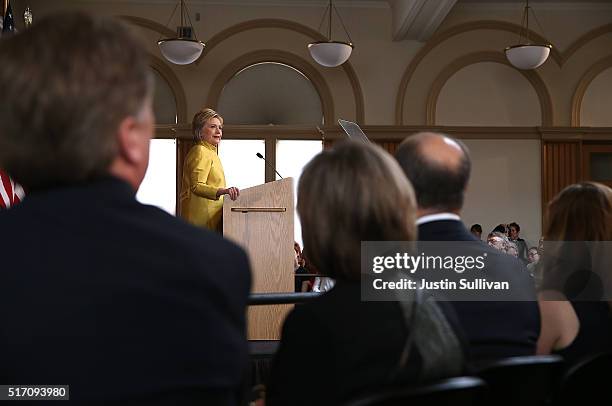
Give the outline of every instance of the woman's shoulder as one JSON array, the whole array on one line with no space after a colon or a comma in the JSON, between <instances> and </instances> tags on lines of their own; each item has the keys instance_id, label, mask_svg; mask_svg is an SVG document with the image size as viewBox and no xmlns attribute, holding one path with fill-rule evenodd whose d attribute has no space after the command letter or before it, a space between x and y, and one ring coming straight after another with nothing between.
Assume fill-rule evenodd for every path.
<instances>
[{"instance_id":1,"label":"woman's shoulder","mask_svg":"<svg viewBox=\"0 0 612 406\"><path fill-rule=\"evenodd\" d=\"M211 149L207 148L201 143L196 143L190 148L189 152L193 152L191 151L203 153L205 152L214 153Z\"/></svg>"},{"instance_id":2,"label":"woman's shoulder","mask_svg":"<svg viewBox=\"0 0 612 406\"><path fill-rule=\"evenodd\" d=\"M192 146L189 150L186 157L187 160L192 159L202 158L207 159L214 159L218 157L216 153L203 145L199 143Z\"/></svg>"},{"instance_id":3,"label":"woman's shoulder","mask_svg":"<svg viewBox=\"0 0 612 406\"><path fill-rule=\"evenodd\" d=\"M199 144L195 144L189 148L187 155L188 156L196 154L201 154L204 148L201 144L197 143Z\"/></svg>"},{"instance_id":4,"label":"woman's shoulder","mask_svg":"<svg viewBox=\"0 0 612 406\"><path fill-rule=\"evenodd\" d=\"M564 295L557 292L545 291L539 294L538 302L543 326L552 337L555 338L553 350L567 347L575 340L580 328L580 321L570 301L566 300Z\"/></svg>"}]
</instances>

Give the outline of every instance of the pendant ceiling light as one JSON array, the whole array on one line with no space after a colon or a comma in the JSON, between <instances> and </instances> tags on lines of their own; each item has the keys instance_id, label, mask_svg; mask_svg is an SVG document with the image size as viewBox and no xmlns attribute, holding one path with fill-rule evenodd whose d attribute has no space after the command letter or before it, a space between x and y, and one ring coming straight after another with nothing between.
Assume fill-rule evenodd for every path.
<instances>
[{"instance_id":1,"label":"pendant ceiling light","mask_svg":"<svg viewBox=\"0 0 612 406\"><path fill-rule=\"evenodd\" d=\"M313 59L319 64L326 67L335 67L340 65L347 61L352 53L353 47L350 37L339 13L330 0L319 27L319 32L327 14L329 15L329 21L327 41L321 41L313 42L308 44L308 49ZM335 11L348 38L349 42L335 41L332 40L332 17L333 11Z\"/></svg>"},{"instance_id":2,"label":"pendant ceiling light","mask_svg":"<svg viewBox=\"0 0 612 406\"><path fill-rule=\"evenodd\" d=\"M192 63L199 58L205 45L202 41L198 41L185 4L184 0L180 0L171 15L169 22L172 20L178 6L180 5L180 25L177 29L177 38L160 39L157 43L162 54L169 62L180 65L184 65ZM189 22L189 26L184 25L186 15Z\"/></svg>"},{"instance_id":3,"label":"pendant ceiling light","mask_svg":"<svg viewBox=\"0 0 612 406\"><path fill-rule=\"evenodd\" d=\"M528 70L535 69L543 64L547 59L552 48L552 44L534 44L530 42L529 35L529 12L532 12L537 24L540 26L540 30L542 30L541 26L529 4L529 0L526 0L526 4L524 8L519 35L519 44L510 46L505 49L506 59L515 67L522 70Z\"/></svg>"}]
</instances>

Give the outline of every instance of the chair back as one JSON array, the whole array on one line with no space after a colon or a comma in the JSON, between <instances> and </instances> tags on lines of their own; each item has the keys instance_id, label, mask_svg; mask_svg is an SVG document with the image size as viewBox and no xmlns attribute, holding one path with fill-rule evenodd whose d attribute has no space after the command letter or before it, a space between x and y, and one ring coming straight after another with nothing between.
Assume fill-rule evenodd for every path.
<instances>
[{"instance_id":1,"label":"chair back","mask_svg":"<svg viewBox=\"0 0 612 406\"><path fill-rule=\"evenodd\" d=\"M560 387L555 397L554 405L593 405L608 404L610 395L610 380L609 375L612 368L612 353L601 353L586 359L568 369L562 379Z\"/></svg>"},{"instance_id":2,"label":"chair back","mask_svg":"<svg viewBox=\"0 0 612 406\"><path fill-rule=\"evenodd\" d=\"M441 405L446 404L456 406L470 406L479 404L483 398L486 385L482 379L475 377L456 377L438 381L421 386L411 387L386 388L378 392L363 396L350 402L344 404L344 406L395 406L418 405Z\"/></svg>"},{"instance_id":3,"label":"chair back","mask_svg":"<svg viewBox=\"0 0 612 406\"><path fill-rule=\"evenodd\" d=\"M489 364L476 374L488 384L487 400L489 404L502 405L540 406L546 404L551 398L561 378L563 365L563 358L557 355L543 355L539 356L525 356L505 358Z\"/></svg>"}]
</instances>

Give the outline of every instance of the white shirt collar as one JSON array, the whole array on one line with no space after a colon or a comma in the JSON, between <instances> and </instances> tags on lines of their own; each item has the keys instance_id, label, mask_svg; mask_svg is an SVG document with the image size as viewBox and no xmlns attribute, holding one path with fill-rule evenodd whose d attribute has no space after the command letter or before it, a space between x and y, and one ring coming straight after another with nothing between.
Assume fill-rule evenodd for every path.
<instances>
[{"instance_id":1,"label":"white shirt collar","mask_svg":"<svg viewBox=\"0 0 612 406\"><path fill-rule=\"evenodd\" d=\"M441 213L437 213L423 216L418 218L416 222L417 226L427 223L436 221L445 220L450 220L461 221L460 217L456 214L452 213L445 212Z\"/></svg>"}]
</instances>

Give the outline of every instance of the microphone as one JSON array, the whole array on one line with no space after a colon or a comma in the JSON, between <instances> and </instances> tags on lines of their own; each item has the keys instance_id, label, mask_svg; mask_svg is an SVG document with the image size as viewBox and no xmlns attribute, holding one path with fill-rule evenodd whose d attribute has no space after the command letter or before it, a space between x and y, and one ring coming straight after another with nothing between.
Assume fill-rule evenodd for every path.
<instances>
[{"instance_id":1,"label":"microphone","mask_svg":"<svg viewBox=\"0 0 612 406\"><path fill-rule=\"evenodd\" d=\"M325 132L318 126L316 126L317 131L321 137L322 140L325 140Z\"/></svg>"},{"instance_id":2,"label":"microphone","mask_svg":"<svg viewBox=\"0 0 612 406\"><path fill-rule=\"evenodd\" d=\"M267 165L275 171L278 176L282 179L284 179L280 174L272 165L267 162L261 153L257 152L256 155L257 157L263 159L266 165Z\"/></svg>"}]
</instances>

